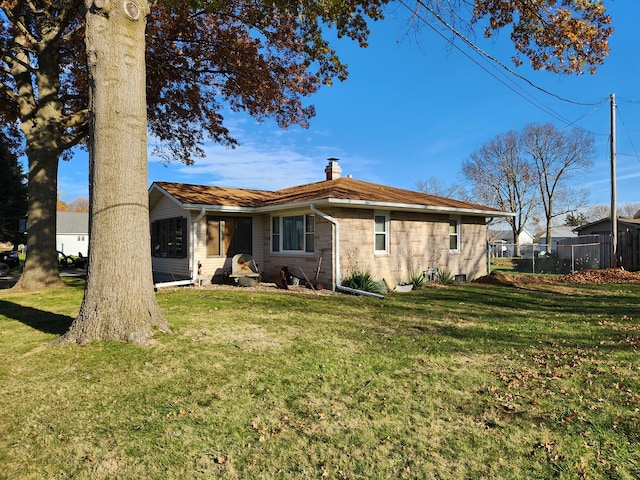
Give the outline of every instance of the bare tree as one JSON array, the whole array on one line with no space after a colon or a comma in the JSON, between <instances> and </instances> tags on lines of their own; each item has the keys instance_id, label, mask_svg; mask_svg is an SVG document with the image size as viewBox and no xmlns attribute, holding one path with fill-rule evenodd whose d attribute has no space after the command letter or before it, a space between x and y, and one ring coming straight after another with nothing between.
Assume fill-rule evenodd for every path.
<instances>
[{"instance_id":1,"label":"bare tree","mask_svg":"<svg viewBox=\"0 0 640 480\"><path fill-rule=\"evenodd\" d=\"M535 171L529 161L523 157L522 146L518 133L514 131L510 131L505 134L501 134L484 144L467 159L463 162L462 173L472 184L478 199L484 203L514 213L515 216L507 219L512 231L517 254L519 256L518 239L539 203Z\"/></svg>"},{"instance_id":2,"label":"bare tree","mask_svg":"<svg viewBox=\"0 0 640 480\"><path fill-rule=\"evenodd\" d=\"M536 178L541 202L546 222L546 237L547 251L551 250L551 231L553 218L585 206L587 199L587 192L583 190L569 187L567 183L575 174L589 169L593 164L594 144L593 135L581 129L573 129L568 132L558 129L551 122L543 125L535 124L526 125L521 136L525 154L530 158L536 172Z\"/></svg>"},{"instance_id":3,"label":"bare tree","mask_svg":"<svg viewBox=\"0 0 640 480\"><path fill-rule=\"evenodd\" d=\"M592 222L610 217L610 205L595 205L588 207L585 211L585 215L588 221L588 222Z\"/></svg>"},{"instance_id":4,"label":"bare tree","mask_svg":"<svg viewBox=\"0 0 640 480\"><path fill-rule=\"evenodd\" d=\"M467 200L469 196L463 187L454 183L447 185L444 181L434 176L432 176L425 180L417 180L415 185L418 191L432 195L443 197Z\"/></svg>"},{"instance_id":5,"label":"bare tree","mask_svg":"<svg viewBox=\"0 0 640 480\"><path fill-rule=\"evenodd\" d=\"M78 197L68 203L68 207L69 207L71 211L78 212L89 212L89 198L85 197Z\"/></svg>"},{"instance_id":6,"label":"bare tree","mask_svg":"<svg viewBox=\"0 0 640 480\"><path fill-rule=\"evenodd\" d=\"M637 218L640 217L640 203L625 203L619 208L618 215L628 217L633 217Z\"/></svg>"}]
</instances>

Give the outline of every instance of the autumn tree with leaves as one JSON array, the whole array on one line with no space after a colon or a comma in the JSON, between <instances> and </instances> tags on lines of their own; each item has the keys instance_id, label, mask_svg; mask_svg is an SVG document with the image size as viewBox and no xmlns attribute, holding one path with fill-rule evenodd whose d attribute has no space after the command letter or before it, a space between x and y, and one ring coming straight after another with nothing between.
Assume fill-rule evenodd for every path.
<instances>
[{"instance_id":1,"label":"autumn tree with leaves","mask_svg":"<svg viewBox=\"0 0 640 480\"><path fill-rule=\"evenodd\" d=\"M153 2L139 11L149 11L145 34L147 70L146 87L148 128L158 155L190 164L203 154L202 145L208 138L231 147L237 143L225 126L222 110L245 111L259 119L274 118L282 128L297 124L305 127L314 113L313 105L303 105L304 98L316 92L320 85L347 78L347 70L323 35L322 25L330 25L341 36L349 36L365 47L368 32L365 17L381 19L380 1L318 2L184 2L167 0ZM87 59L85 44L85 3L81 0L3 0L0 4L0 118L9 125L24 146L29 165L29 221L28 258L24 274L16 288L39 289L59 282L55 250L55 221L58 161L70 158L73 148L84 145L88 137L90 120ZM102 11L117 7L114 2L102 0Z\"/></svg>"}]
</instances>

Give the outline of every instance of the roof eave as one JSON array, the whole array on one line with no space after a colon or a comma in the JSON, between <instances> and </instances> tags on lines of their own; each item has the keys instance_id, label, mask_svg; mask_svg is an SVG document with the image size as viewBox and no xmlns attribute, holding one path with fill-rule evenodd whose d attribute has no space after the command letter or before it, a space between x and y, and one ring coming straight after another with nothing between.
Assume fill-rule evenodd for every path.
<instances>
[{"instance_id":1,"label":"roof eave","mask_svg":"<svg viewBox=\"0 0 640 480\"><path fill-rule=\"evenodd\" d=\"M512 217L516 214L495 210L489 210L469 208L464 208L448 206L422 205L418 204L361 200L353 200L337 199L329 198L326 203L344 205L356 208L362 208L409 211L426 213L430 213L466 215L486 217Z\"/></svg>"},{"instance_id":2,"label":"roof eave","mask_svg":"<svg viewBox=\"0 0 640 480\"><path fill-rule=\"evenodd\" d=\"M514 213L506 212L502 211L442 206L436 206L412 204L392 202L386 202L363 200L355 200L332 198L324 198L320 199L266 206L256 208L256 212L267 212L308 207L311 203L317 206L327 205L334 206L344 206L354 208L379 209L401 211L409 211L427 213L449 214L488 217L515 217Z\"/></svg>"},{"instance_id":3,"label":"roof eave","mask_svg":"<svg viewBox=\"0 0 640 480\"><path fill-rule=\"evenodd\" d=\"M247 213L251 214L256 212L256 207L237 206L227 205L194 204L181 203L181 207L186 210L201 211L203 208L206 212L217 213Z\"/></svg>"}]
</instances>

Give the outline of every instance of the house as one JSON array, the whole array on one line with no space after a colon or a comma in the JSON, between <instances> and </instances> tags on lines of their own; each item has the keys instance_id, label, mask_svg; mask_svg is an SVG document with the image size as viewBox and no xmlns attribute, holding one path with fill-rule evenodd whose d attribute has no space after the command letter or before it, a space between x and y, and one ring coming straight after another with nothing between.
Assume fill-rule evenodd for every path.
<instances>
[{"instance_id":1,"label":"house","mask_svg":"<svg viewBox=\"0 0 640 480\"><path fill-rule=\"evenodd\" d=\"M56 249L64 254L77 256L81 253L83 257L88 255L89 235L89 216L88 212L66 212L58 211L56 222Z\"/></svg>"},{"instance_id":2,"label":"house","mask_svg":"<svg viewBox=\"0 0 640 480\"><path fill-rule=\"evenodd\" d=\"M617 220L617 244L616 253L617 258L615 266L619 266L631 271L640 271L640 210L632 217L627 217L619 216ZM611 218L605 218L594 222L577 227L574 230L580 239L584 239L589 235L589 241L593 242L597 242L601 244L599 259L602 268L607 268L611 266L611 242L612 222Z\"/></svg>"},{"instance_id":3,"label":"house","mask_svg":"<svg viewBox=\"0 0 640 480\"><path fill-rule=\"evenodd\" d=\"M276 278L284 265L297 277L320 281L327 288L340 289L340 282L357 268L369 271L375 280L385 280L390 287L410 279L412 273L446 269L459 280L470 280L486 274L487 218L511 216L506 212L475 204L372 183L341 176L341 169L336 159L331 158L325 170L326 180L275 191L242 189L158 181L151 185L149 191L153 271L156 282L167 281L171 282L222 281L224 271L231 271L231 258L238 253L249 253L267 277Z\"/></svg>"},{"instance_id":4,"label":"house","mask_svg":"<svg viewBox=\"0 0 640 480\"><path fill-rule=\"evenodd\" d=\"M575 230L576 226L563 225L558 226L552 226L551 231L551 251L552 253L557 251L557 243L567 239L574 238L578 236ZM540 238L540 245L545 247L543 249L544 251L546 248L546 232L543 232Z\"/></svg>"},{"instance_id":5,"label":"house","mask_svg":"<svg viewBox=\"0 0 640 480\"><path fill-rule=\"evenodd\" d=\"M579 236L584 235L601 235L610 236L612 229L612 219L608 217L578 227L574 227L574 230ZM640 210L632 217L628 217L618 216L617 224L618 228L618 235L623 234L626 232L640 232Z\"/></svg>"},{"instance_id":6,"label":"house","mask_svg":"<svg viewBox=\"0 0 640 480\"><path fill-rule=\"evenodd\" d=\"M491 254L495 257L511 257L523 255L527 253L531 254L531 248L521 248L524 246L532 246L534 242L534 236L525 229L519 234L517 243L514 240L513 230L507 230L489 229L487 238L491 250Z\"/></svg>"}]
</instances>

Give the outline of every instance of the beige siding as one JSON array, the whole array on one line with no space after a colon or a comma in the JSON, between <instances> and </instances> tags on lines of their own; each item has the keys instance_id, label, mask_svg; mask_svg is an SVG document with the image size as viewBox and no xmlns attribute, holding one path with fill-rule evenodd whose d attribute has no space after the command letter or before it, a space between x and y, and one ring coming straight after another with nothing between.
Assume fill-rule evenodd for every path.
<instances>
[{"instance_id":1,"label":"beige siding","mask_svg":"<svg viewBox=\"0 0 640 480\"><path fill-rule=\"evenodd\" d=\"M374 233L373 210L345 209L322 210L339 221L340 233L340 280L344 279L357 268L370 271L375 280L384 280L392 287L397 283L410 280L413 273L426 271L431 268L436 269L447 269L454 275L465 275L468 281L486 273L486 229L484 218L466 217L461 218L460 233L461 247L459 252L450 252L449 247L449 215L395 212L389 212L389 253L374 253ZM316 253L322 248L330 249L332 236L329 222L316 220ZM326 250L323 255L323 268L321 268L321 280L331 283L330 250Z\"/></svg>"},{"instance_id":2,"label":"beige siding","mask_svg":"<svg viewBox=\"0 0 640 480\"><path fill-rule=\"evenodd\" d=\"M318 215L314 216L315 229L314 248L314 253L302 253L298 254L271 252L271 216L265 215L263 219L263 238L262 247L264 255L264 266L265 278L274 282L278 282L282 267L287 266L290 272L305 282L305 276L314 283L317 279L327 288L333 288L333 247L332 224ZM280 216L306 214L312 214L310 210L302 211L298 210L294 212L282 212L277 214Z\"/></svg>"},{"instance_id":3,"label":"beige siding","mask_svg":"<svg viewBox=\"0 0 640 480\"><path fill-rule=\"evenodd\" d=\"M452 275L464 275L468 281L486 274L486 228L483 217L460 217L460 251L449 251L449 215L428 214L405 212L379 212L389 215L389 251L385 253L374 253L374 211L365 209L339 208L320 209L338 221L340 240L339 249L340 279L334 278L336 257L335 252L335 228L332 223L315 214L314 253L287 254L271 252L271 215L253 215L252 220L252 255L263 273L265 281L278 281L280 269L286 265L295 276L321 282L327 288L334 288L337 280L342 280L357 268L369 270L375 280L385 280L391 288L398 283L410 280L414 273L446 268ZM185 276L190 276L194 244L191 223L200 212L187 212L164 196L154 207L151 213L151 221L180 216L189 218L188 239L188 257L184 259L174 259L153 257L153 271ZM205 283L222 279L223 270L231 271L231 258L207 255L206 215L198 222L195 249L195 262L201 262L201 280ZM280 216L312 212L296 210L291 212L279 212Z\"/></svg>"},{"instance_id":4,"label":"beige siding","mask_svg":"<svg viewBox=\"0 0 640 480\"><path fill-rule=\"evenodd\" d=\"M392 287L401 282L410 280L413 273L446 268L453 275L465 275L468 281L486 274L486 229L484 218L460 217L460 251L449 251L449 215L394 212L379 212L389 214L389 253L380 254L374 253L374 211L362 209L327 208L321 210L338 221L340 241L340 281L346 277L357 268L369 270L375 280L384 280ZM327 288L334 288L334 228L330 222L316 215L314 253L293 255L289 254L270 253L270 217L265 217L264 234L265 270L274 280L278 280L280 268L286 265L295 276L303 277L301 270L311 279L315 279L318 271L318 279Z\"/></svg>"},{"instance_id":5,"label":"beige siding","mask_svg":"<svg viewBox=\"0 0 640 480\"><path fill-rule=\"evenodd\" d=\"M454 275L465 275L468 281L486 273L486 229L484 218L466 217L461 218L460 232L461 246L460 251L449 251L449 215L396 212L378 212L389 214L389 253L374 253L374 212L370 210L342 209L335 209L331 214L340 222L340 247L341 281L357 268L370 271L375 280L384 280L392 287L401 282L409 280L414 272L424 272L430 269L447 269Z\"/></svg>"}]
</instances>

